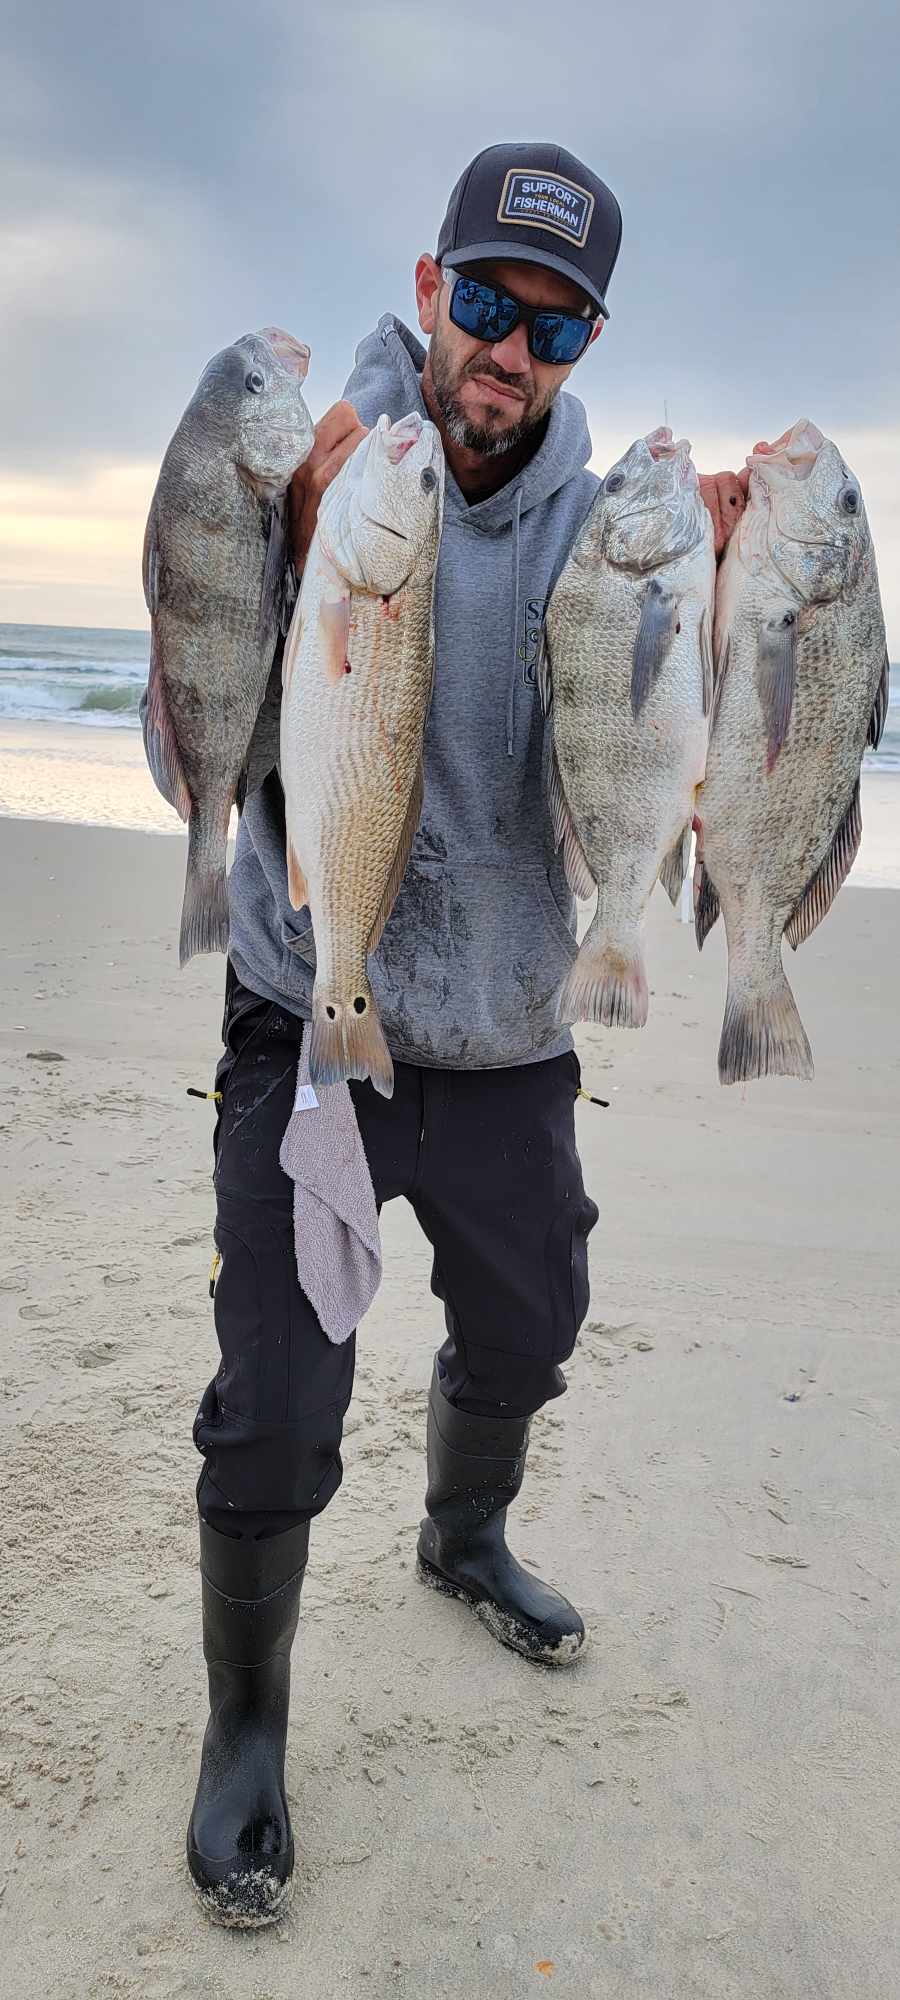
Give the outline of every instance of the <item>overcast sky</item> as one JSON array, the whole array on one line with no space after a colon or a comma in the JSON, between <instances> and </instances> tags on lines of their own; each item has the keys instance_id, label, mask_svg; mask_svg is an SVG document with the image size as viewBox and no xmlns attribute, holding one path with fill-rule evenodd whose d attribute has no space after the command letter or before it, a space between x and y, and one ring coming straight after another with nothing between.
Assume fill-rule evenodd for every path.
<instances>
[{"instance_id":1,"label":"overcast sky","mask_svg":"<svg viewBox=\"0 0 900 2000\"><path fill-rule=\"evenodd\" d=\"M340 393L357 343L386 309L414 322L412 271L418 252L433 248L449 188L475 150L499 139L551 138L583 157L616 191L624 216L623 248L609 294L610 325L570 382L587 406L599 470L664 416L692 439L701 470L741 461L754 441L807 414L837 440L862 481L874 532L894 658L900 654L900 400L898 394L900 143L900 14L893 0L750 0L717 10L696 0L514 5L288 4L288 0L160 0L142 9L118 0L8 0L0 21L0 204L3 352L0 386L0 618L117 625L145 623L139 578L141 529L161 456L206 359L237 334L277 322L312 344L308 399L315 417Z\"/></svg>"}]
</instances>

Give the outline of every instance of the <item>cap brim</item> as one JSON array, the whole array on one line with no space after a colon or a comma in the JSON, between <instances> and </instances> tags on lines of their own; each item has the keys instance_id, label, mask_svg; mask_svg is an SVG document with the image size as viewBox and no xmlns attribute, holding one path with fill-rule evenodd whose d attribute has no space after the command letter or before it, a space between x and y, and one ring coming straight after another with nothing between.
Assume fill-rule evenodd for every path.
<instances>
[{"instance_id":1,"label":"cap brim","mask_svg":"<svg viewBox=\"0 0 900 2000\"><path fill-rule=\"evenodd\" d=\"M508 241L455 246L446 250L439 261L455 268L461 264L485 260L500 260L506 262L525 262L551 269L568 278L590 297L598 307L603 319L608 320L610 316L604 300L596 286L578 266L556 254L520 244L513 244Z\"/></svg>"}]
</instances>

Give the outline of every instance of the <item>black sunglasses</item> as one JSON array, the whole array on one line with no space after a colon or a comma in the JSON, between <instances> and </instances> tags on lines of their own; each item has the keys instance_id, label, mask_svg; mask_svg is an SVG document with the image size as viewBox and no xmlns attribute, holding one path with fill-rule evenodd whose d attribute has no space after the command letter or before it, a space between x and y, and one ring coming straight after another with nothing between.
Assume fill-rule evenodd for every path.
<instances>
[{"instance_id":1,"label":"black sunglasses","mask_svg":"<svg viewBox=\"0 0 900 2000\"><path fill-rule=\"evenodd\" d=\"M449 311L451 322L474 338L489 343L503 341L521 321L526 325L528 351L539 361L556 366L571 365L584 353L595 327L598 316L529 306L494 286L444 266L441 275L451 284Z\"/></svg>"}]
</instances>

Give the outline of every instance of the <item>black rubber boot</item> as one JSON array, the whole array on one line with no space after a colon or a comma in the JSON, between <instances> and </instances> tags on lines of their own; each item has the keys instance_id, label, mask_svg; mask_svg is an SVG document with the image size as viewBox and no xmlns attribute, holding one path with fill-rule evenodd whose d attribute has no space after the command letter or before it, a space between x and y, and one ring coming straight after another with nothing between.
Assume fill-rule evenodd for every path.
<instances>
[{"instance_id":1,"label":"black rubber boot","mask_svg":"<svg viewBox=\"0 0 900 2000\"><path fill-rule=\"evenodd\" d=\"M505 1546L506 1509L519 1492L524 1475L530 1420L469 1416L449 1403L441 1392L436 1364L430 1391L427 1432L428 1486L426 1496L427 1518L422 1522L418 1544L418 1574L430 1587L465 1601L498 1641L535 1661L560 1668L572 1664L585 1645L585 1628L577 1611L562 1595L527 1572Z\"/></svg>"},{"instance_id":2,"label":"black rubber boot","mask_svg":"<svg viewBox=\"0 0 900 2000\"><path fill-rule=\"evenodd\" d=\"M192 1882L208 1915L223 1926L258 1927L279 1920L290 1901L295 1848L283 1780L289 1703L291 1647L296 1630L309 1541L309 1523L265 1539L231 1538L199 1518L204 1653L208 1668L210 1716L203 1741L199 1781L187 1835L187 1858Z\"/></svg>"}]
</instances>

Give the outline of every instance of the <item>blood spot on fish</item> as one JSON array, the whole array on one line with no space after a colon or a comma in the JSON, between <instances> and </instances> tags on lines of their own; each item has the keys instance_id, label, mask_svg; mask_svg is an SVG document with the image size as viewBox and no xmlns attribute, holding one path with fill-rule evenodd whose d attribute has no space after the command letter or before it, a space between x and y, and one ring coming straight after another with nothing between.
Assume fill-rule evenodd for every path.
<instances>
[{"instance_id":1,"label":"blood spot on fish","mask_svg":"<svg viewBox=\"0 0 900 2000\"><path fill-rule=\"evenodd\" d=\"M352 671L351 665L349 660L345 659L343 671L344 671L345 675L349 675Z\"/></svg>"}]
</instances>

